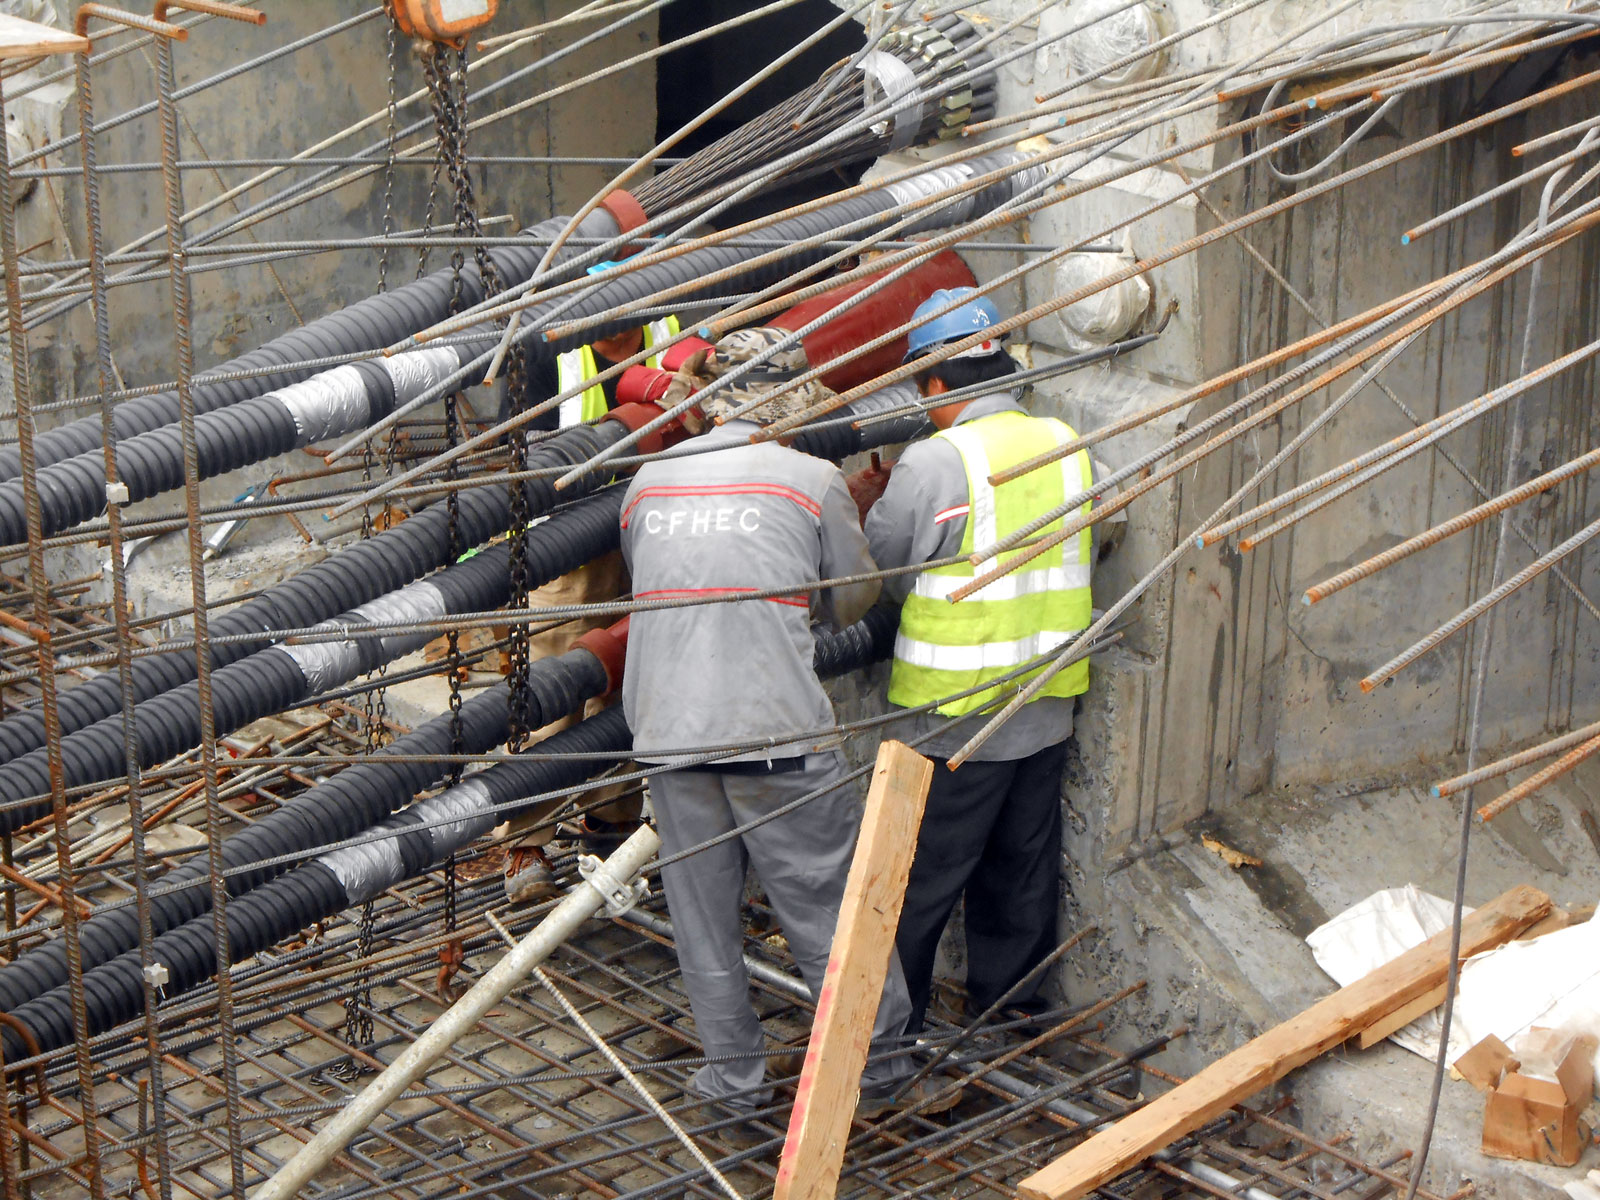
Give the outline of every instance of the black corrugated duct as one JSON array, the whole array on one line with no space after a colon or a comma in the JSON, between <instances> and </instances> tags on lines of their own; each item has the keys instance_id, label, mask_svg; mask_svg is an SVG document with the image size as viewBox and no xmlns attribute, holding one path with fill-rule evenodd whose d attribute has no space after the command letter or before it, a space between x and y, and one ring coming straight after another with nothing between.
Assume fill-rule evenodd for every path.
<instances>
[{"instance_id":1,"label":"black corrugated duct","mask_svg":"<svg viewBox=\"0 0 1600 1200\"><path fill-rule=\"evenodd\" d=\"M191 386L197 413L209 413L309 377L318 371L298 365L312 360L390 346L449 315L454 273L446 268L403 286L366 298L283 335L210 371L212 375L271 370L242 379L206 381L203 374ZM36 463L40 469L92 452L97 458L103 453L100 417L83 418L43 432L35 440ZM171 390L122 400L113 411L113 429L118 442L179 421L178 393ZM489 252L503 280L528 278L543 252L543 246L493 248ZM613 216L601 210L583 224L584 237L615 237L620 231ZM15 446L0 447L0 480L13 480L21 475L20 452ZM485 294L474 262L462 270L463 299L476 304ZM558 215L531 228L528 235L548 242L562 230L570 218ZM100 488L105 488L102 462Z\"/></svg>"},{"instance_id":2,"label":"black corrugated duct","mask_svg":"<svg viewBox=\"0 0 1600 1200\"><path fill-rule=\"evenodd\" d=\"M203 478L331 436L359 431L394 404L397 364L412 355L399 355L359 371L347 365L234 409L213 413L196 423ZM581 298L555 297L526 309L527 328L537 329L541 320L560 309L562 321L576 321L626 305L642 304L667 289L704 281L682 301L718 294L729 286L751 290L775 283L833 253L826 247L811 246L758 267L744 266L769 248L736 241L689 251L679 257L628 273L605 272ZM920 175L771 225L761 240L804 242L857 222L868 223L858 234L889 223L903 205L1004 166L1017 167L1009 176L973 195L924 210L924 216L902 231L903 236L962 222L990 211L1043 177L1039 171L1022 166L1028 156L1006 151L960 163L934 167ZM105 511L104 463L97 449L38 472L43 531L49 537ZM134 502L182 485L182 442L174 425L141 434L118 444L119 469ZM621 316L555 342L533 337L522 342L530 358L546 359L581 344L637 326L637 317ZM21 481L0 482L0 545L21 544L27 536ZM492 350L500 335L491 331L482 342L414 352L417 357L454 354L459 364Z\"/></svg>"},{"instance_id":3,"label":"black corrugated duct","mask_svg":"<svg viewBox=\"0 0 1600 1200\"><path fill-rule=\"evenodd\" d=\"M449 774L450 764L416 759L456 753L452 716L446 713L394 741L223 841L220 851L224 871L233 871L353 838ZM535 728L578 710L587 699L608 689L605 667L588 650L576 649L535 663L529 668L529 694ZM159 935L210 910L209 867L203 855L166 875L150 900L153 930ZM62 939L53 939L0 968L0 1010L10 1011L67 980ZM508 688L502 683L464 701L460 715L460 754L487 754L509 736ZM104 911L79 924L80 948L85 971L107 962L139 942L135 910L128 906ZM229 893L239 896L295 865L292 861L228 876Z\"/></svg>"},{"instance_id":4,"label":"black corrugated duct","mask_svg":"<svg viewBox=\"0 0 1600 1200\"><path fill-rule=\"evenodd\" d=\"M446 504L432 505L397 525L346 547L238 606L212 618L209 629L215 638L257 634L260 639L208 646L214 671L269 647L281 630L310 627L407 585L450 561L452 544ZM458 494L458 545L474 548L505 531L511 519L508 490L499 486L468 489ZM568 430L528 451L529 468L570 467L628 434L625 425L611 421ZM118 673L108 672L59 694L62 733L66 736L121 711ZM139 704L196 678L196 653L185 650L135 658L131 665L135 702ZM0 765L45 746L44 723L36 704L0 721ZM540 515L605 483L598 475L567 492L556 494L549 478L530 480L525 486L530 515Z\"/></svg>"},{"instance_id":5,"label":"black corrugated duct","mask_svg":"<svg viewBox=\"0 0 1600 1200\"><path fill-rule=\"evenodd\" d=\"M368 829L390 836L367 842L362 853L336 850L240 895L230 879L235 895L225 910L231 961L240 962L396 883L432 868L500 822L550 793L582 783L602 769L593 760L541 758L497 763L441 794L387 818L379 813L360 829L310 844L348 840ZM99 958L91 970L86 943L84 984L90 1037L136 1017L143 1011L144 993L139 950ZM213 978L216 968L214 929L209 918L197 913L180 925L167 925L155 940L150 955L169 972L163 993L169 1000ZM838 674L888 655L898 614L877 608L855 627L817 638L816 662L820 673ZM22 1001L2 1000L0 1005L32 1032L42 1053L71 1044L74 1034L62 957L50 959L61 970L58 982ZM631 736L618 704L536 745L538 755L621 753L631 747ZM0 971L0 996L16 994L9 985L41 951L35 951ZM6 1061L15 1061L30 1052L9 1024L1 1033ZM299 800L331 787L360 767L353 767ZM103 915L83 924L84 931L105 919ZM503 713L505 689L496 689ZM205 888L189 889L208 900Z\"/></svg>"},{"instance_id":6,"label":"black corrugated duct","mask_svg":"<svg viewBox=\"0 0 1600 1200\"><path fill-rule=\"evenodd\" d=\"M309 627L406 586L449 560L452 546L446 505L437 503L398 525L349 546L211 621L213 637L259 634L261 639L209 647L214 671L268 647L280 630ZM919 413L857 429L840 422L818 431L802 431L791 444L805 452L836 460L861 450L911 439L926 422ZM528 449L528 469L565 468L581 463L628 434L628 428L617 420L567 429ZM61 730L67 736L121 712L118 673L108 672L59 694ZM511 519L508 490L483 486L458 493L458 545L475 547L504 531ZM130 666L136 705L195 679L196 657L191 650L135 658ZM45 746L44 723L36 705L0 720L0 767ZM553 487L554 474L527 481L524 486L529 516L539 516L604 484L604 474L594 471L560 494ZM915 388L904 382L862 398L844 412L858 417L915 402Z\"/></svg>"},{"instance_id":7,"label":"black corrugated duct","mask_svg":"<svg viewBox=\"0 0 1600 1200\"><path fill-rule=\"evenodd\" d=\"M344 684L426 644L436 633L363 636L346 641L301 643L271 647L220 668L210 677L216 735L228 734L266 716L293 709L318 694ZM509 544L502 543L428 577L329 620L327 627L365 623L434 620L447 615L498 609L510 595ZM622 488L616 487L567 508L527 531L529 587L538 587L617 547ZM194 680L134 706L138 761L144 769L176 757L200 744L201 705ZM73 789L123 777L126 769L125 735L120 711L62 738L58 763L63 787ZM0 767L0 831L12 832L48 813L52 765L47 747L40 747Z\"/></svg>"}]
</instances>

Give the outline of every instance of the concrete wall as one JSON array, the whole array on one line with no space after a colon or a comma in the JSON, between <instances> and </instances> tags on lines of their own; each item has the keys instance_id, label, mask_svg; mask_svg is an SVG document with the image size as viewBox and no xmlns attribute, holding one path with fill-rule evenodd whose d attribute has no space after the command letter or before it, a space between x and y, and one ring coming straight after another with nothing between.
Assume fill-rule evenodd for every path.
<instances>
[{"instance_id":1,"label":"concrete wall","mask_svg":"<svg viewBox=\"0 0 1600 1200\"><path fill-rule=\"evenodd\" d=\"M1067 787L1080 861L1113 862L1208 812L1270 789L1347 788L1425 771L1463 748L1473 631L1457 637L1369 697L1356 681L1488 590L1494 525L1460 537L1310 610L1299 603L1304 587L1471 506L1478 497L1445 458L1429 453L1243 557L1229 545L1190 553L1140 601L1123 644L1100 657L1078 726L1079 757ZM1402 231L1524 170L1510 146L1585 116L1582 93L1413 158L1246 231L1245 237L1326 320L1338 321L1489 254L1536 214L1538 187L1530 187L1405 248ZM1217 374L1319 328L1234 237L1150 272L1147 325L1174 301L1178 310L1158 344L1034 388L1034 409L1063 416L1082 432L1184 394ZM1594 716L1595 628L1566 590L1543 580L1504 605L1483 739L1486 752ZM1117 177L1027 220L1024 236L1050 246L1097 237L1239 154L1239 138L1128 175L1138 160L1261 109L1261 96L1147 130L1078 172L1077 179ZM1389 389L1424 420L1517 376L1528 307L1526 274L1437 324L1382 376ZM1134 504L1126 544L1096 575L1097 604L1114 601L1343 389L1321 392ZM1502 76L1486 71L1413 95L1388 112L1339 167L1364 163L1580 69L1544 58ZM1202 201L1185 196L1109 235L1143 258L1313 183L1279 184L1258 164L1206 187ZM1542 275L1531 366L1595 339L1593 239L1552 254ZM1591 371L1584 366L1528 394L1528 440L1518 478L1561 463L1588 447ZM1270 491L1282 490L1401 433L1411 424L1376 387L1368 387L1283 470ZM1169 48L1160 76L1216 65L1265 48L1332 5L1266 5ZM1071 39L1002 69L1002 112L1022 112L1077 71ZM1116 468L1244 394L1229 388L1100 445L1099 455ZM1501 490L1507 428L1503 414L1449 439L1445 448L1493 492ZM1594 519L1582 482L1523 510L1542 551ZM1084 348L1056 314L1032 324L1024 353L1040 364ZM1283 154L1284 170L1304 169L1333 152L1357 121ZM1038 305L1072 285L1047 267L1001 303ZM1010 44L1083 20L1087 4L1055 7L1008 38ZM1199 24L1212 9L1182 2L1152 6L1161 33ZM1015 258L969 255L984 279L1015 265ZM1572 558L1569 569L1593 591L1594 555ZM984 4L983 19L1004 21L1026 5ZM1408 7L1360 11L1363 28ZM1350 14L1322 26L1329 36L1352 30ZM1514 541L1508 571L1535 557ZM1071 124L1048 135L1060 145L1079 132Z\"/></svg>"},{"instance_id":2,"label":"concrete wall","mask_svg":"<svg viewBox=\"0 0 1600 1200\"><path fill-rule=\"evenodd\" d=\"M182 101L184 160L291 157L377 112L373 125L319 152L338 157L383 141L389 77L387 23L374 18ZM338 250L200 274L193 278L193 337L197 369L204 369L377 290L379 255L371 249ZM636 156L654 143L655 62L650 60L473 132L468 148L473 156ZM175 52L180 88L325 29L359 11L334 0L265 5L270 22L262 28L218 20L203 22ZM511 217L488 231L502 236L582 203L617 171L615 165L479 165L474 174L480 215ZM260 241L369 237L383 228L386 178L380 170L227 238L244 255ZM113 290L109 308L117 369L129 387L173 378L173 323L165 277ZM96 390L91 309L86 305L31 335L34 399L40 404ZM653 14L469 106L475 119L558 87L656 46ZM19 243L42 261L84 252L81 186L70 177L43 182L19 208ZM114 250L163 225L164 206L159 173L105 174L102 199L105 246ZM239 556L255 545L263 558L218 566L216 591L260 586L302 563L284 553L312 553L282 518L251 523L235 543ZM155 99L153 58L136 51L96 68L93 79L99 121ZM12 125L30 147L78 127L71 79L14 104ZM168 538L148 552L132 582L164 607L187 596L188 582L171 571L186 559L180 538ZM100 164L159 161L159 127L154 113L99 135ZM397 231L420 229L428 220L431 166L397 166L389 205ZM474 92L593 31L592 23L557 30L472 74ZM223 503L256 482L322 465L298 452L209 482L201 489L206 503ZM190 223L191 239L314 172L296 168ZM192 210L258 173L258 168L185 171L185 200ZM539 0L515 5L496 23L496 32L533 24L577 7L576 0ZM425 86L421 65L406 38L395 45L397 95L402 99ZM387 281L393 287L417 275L418 251L400 248L389 255ZM432 119L425 99L401 106L399 125L428 121L418 138L432 140ZM182 498L174 493L130 508L134 517L181 512ZM449 232L453 199L446 180L438 188L432 228ZM62 569L76 575L98 568L98 551L88 548ZM42 426L95 412L82 408L41 418ZM49 165L79 165L76 147L50 158ZM326 528L314 514L308 525L319 538L349 525ZM448 265L448 254L435 249L428 270ZM472 397L479 411L493 410L493 397ZM418 158L431 163L431 145Z\"/></svg>"}]
</instances>

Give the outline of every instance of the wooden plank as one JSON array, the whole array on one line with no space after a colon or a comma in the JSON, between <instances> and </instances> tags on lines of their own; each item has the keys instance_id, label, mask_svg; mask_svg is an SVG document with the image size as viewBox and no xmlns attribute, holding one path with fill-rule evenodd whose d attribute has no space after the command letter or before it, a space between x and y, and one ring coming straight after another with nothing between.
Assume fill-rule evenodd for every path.
<instances>
[{"instance_id":1,"label":"wooden plank","mask_svg":"<svg viewBox=\"0 0 1600 1200\"><path fill-rule=\"evenodd\" d=\"M1446 988L1441 985L1371 1025L1357 1036L1356 1043L1358 1049L1370 1049L1405 1026L1443 1004ZM1529 940L1586 922L1594 916L1595 906L1590 905L1575 909L1555 908L1545 917L1519 934L1516 940Z\"/></svg>"},{"instance_id":2,"label":"wooden plank","mask_svg":"<svg viewBox=\"0 0 1600 1200\"><path fill-rule=\"evenodd\" d=\"M1077 1200L1142 1162L1149 1155L1199 1127L1324 1052L1344 1042L1374 1022L1437 987L1448 970L1450 931L1446 930L1251 1041L1110 1128L1084 1142L1023 1181L1018 1194L1024 1200ZM1462 926L1462 954L1468 955L1503 944L1551 910L1550 898L1533 887L1519 885L1467 917Z\"/></svg>"},{"instance_id":3,"label":"wooden plank","mask_svg":"<svg viewBox=\"0 0 1600 1200\"><path fill-rule=\"evenodd\" d=\"M90 47L89 39L51 26L0 13L0 60L28 59L57 54L71 54L88 51Z\"/></svg>"},{"instance_id":4,"label":"wooden plank","mask_svg":"<svg viewBox=\"0 0 1600 1200\"><path fill-rule=\"evenodd\" d=\"M1445 999L1446 985L1442 984L1380 1019L1356 1035L1357 1049L1368 1049L1386 1039L1400 1029L1442 1005Z\"/></svg>"},{"instance_id":5,"label":"wooden plank","mask_svg":"<svg viewBox=\"0 0 1600 1200\"><path fill-rule=\"evenodd\" d=\"M773 1200L831 1200L835 1196L846 1142L858 1098L859 1084L887 970L933 767L931 761L897 741L885 741L880 748L843 900L776 1180Z\"/></svg>"}]
</instances>

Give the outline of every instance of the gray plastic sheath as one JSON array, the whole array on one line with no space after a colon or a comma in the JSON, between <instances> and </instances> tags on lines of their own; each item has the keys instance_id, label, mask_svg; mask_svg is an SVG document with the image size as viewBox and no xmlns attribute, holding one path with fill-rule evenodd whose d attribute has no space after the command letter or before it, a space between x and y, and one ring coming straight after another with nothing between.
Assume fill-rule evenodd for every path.
<instances>
[{"instance_id":1,"label":"gray plastic sheath","mask_svg":"<svg viewBox=\"0 0 1600 1200\"><path fill-rule=\"evenodd\" d=\"M588 880L578 883L554 910L358 1094L321 1130L252 1195L252 1200L294 1200L323 1166L383 1114L428 1067L475 1027L494 1005L527 980L531 972L606 904L606 896ZM660 842L654 830L642 825L605 862L610 875L622 883L632 880L657 851Z\"/></svg>"}]
</instances>

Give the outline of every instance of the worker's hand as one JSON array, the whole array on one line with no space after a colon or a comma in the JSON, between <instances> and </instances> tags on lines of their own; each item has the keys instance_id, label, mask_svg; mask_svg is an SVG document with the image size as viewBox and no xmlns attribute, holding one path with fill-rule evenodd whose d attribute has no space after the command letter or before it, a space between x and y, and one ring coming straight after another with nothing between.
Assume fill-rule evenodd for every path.
<instances>
[{"instance_id":1,"label":"worker's hand","mask_svg":"<svg viewBox=\"0 0 1600 1200\"><path fill-rule=\"evenodd\" d=\"M857 506L860 520L863 525L871 508L883 494L889 482L894 463L881 463L878 454L874 452L869 466L846 477L846 482L851 496Z\"/></svg>"},{"instance_id":2,"label":"worker's hand","mask_svg":"<svg viewBox=\"0 0 1600 1200\"><path fill-rule=\"evenodd\" d=\"M711 347L695 350L674 372L664 395L658 402L665 410L673 408L710 382L710 375L704 372L704 365L711 352ZM684 414L684 423L692 433L700 433L704 427L704 422L696 410L690 410Z\"/></svg>"}]
</instances>

